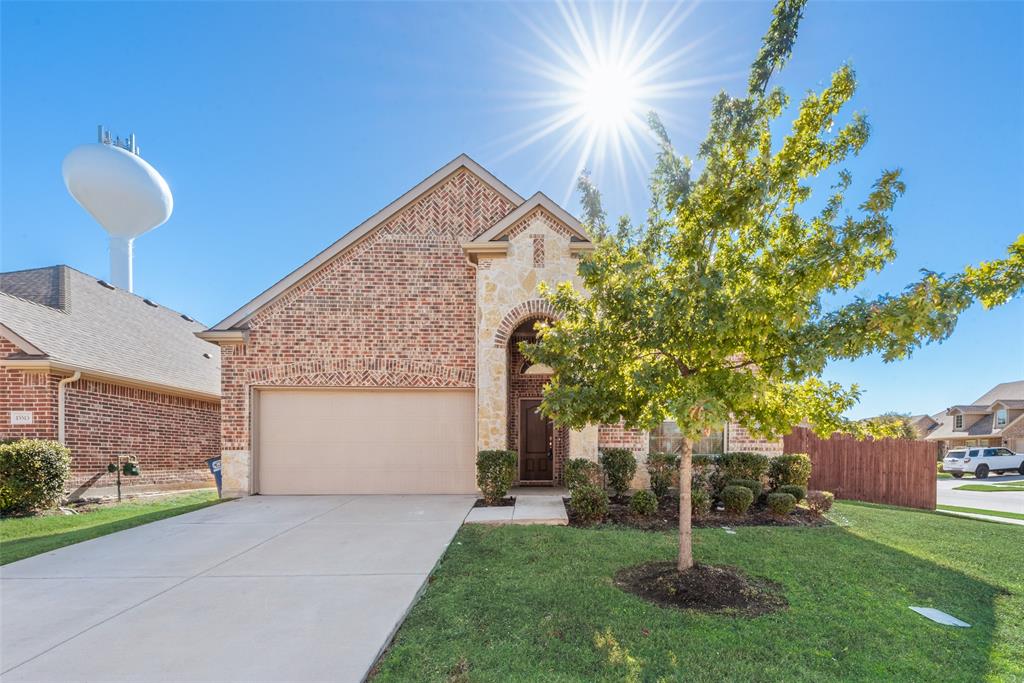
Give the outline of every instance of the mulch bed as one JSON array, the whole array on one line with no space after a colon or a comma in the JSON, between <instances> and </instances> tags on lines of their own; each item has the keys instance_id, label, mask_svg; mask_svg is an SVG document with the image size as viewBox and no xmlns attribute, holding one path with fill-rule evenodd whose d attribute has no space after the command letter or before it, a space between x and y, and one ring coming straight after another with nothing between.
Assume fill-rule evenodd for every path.
<instances>
[{"instance_id":1,"label":"mulch bed","mask_svg":"<svg viewBox=\"0 0 1024 683\"><path fill-rule=\"evenodd\" d=\"M574 515L569 505L569 498L563 498L566 508L570 526L587 527L606 525L622 526L647 531L669 531L678 529L678 499L671 495L659 500L658 512L649 517L639 517L633 514L629 507L629 497L612 497L609 504L609 515L603 523L598 525L583 524ZM815 514L804 508L798 507L786 517L780 518L772 514L764 504L754 504L743 517L734 517L721 510L714 510L706 517L692 520L693 528L756 526L776 526L815 527L828 526L833 524L823 517Z\"/></svg>"},{"instance_id":2,"label":"mulch bed","mask_svg":"<svg viewBox=\"0 0 1024 683\"><path fill-rule=\"evenodd\" d=\"M481 498L477 499L473 507L475 508L486 507L509 507L515 505L515 497L507 497L502 499L501 499L495 503L488 503L485 499Z\"/></svg>"},{"instance_id":3,"label":"mulch bed","mask_svg":"<svg viewBox=\"0 0 1024 683\"><path fill-rule=\"evenodd\" d=\"M742 570L732 566L698 564L683 572L677 571L675 562L652 562L622 569L615 575L614 582L620 589L663 607L727 614L737 616L755 617L787 608L788 603L779 584L763 578L747 576Z\"/></svg>"}]
</instances>

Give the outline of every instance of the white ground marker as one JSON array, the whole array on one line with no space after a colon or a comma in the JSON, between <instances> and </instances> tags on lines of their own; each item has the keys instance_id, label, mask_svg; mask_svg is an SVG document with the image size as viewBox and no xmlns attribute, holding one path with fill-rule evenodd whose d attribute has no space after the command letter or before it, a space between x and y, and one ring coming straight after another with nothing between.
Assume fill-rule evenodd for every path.
<instances>
[{"instance_id":1,"label":"white ground marker","mask_svg":"<svg viewBox=\"0 0 1024 683\"><path fill-rule=\"evenodd\" d=\"M933 608L910 606L909 608L915 612L931 620L941 624L959 627L970 627L970 624L962 621L944 612Z\"/></svg>"}]
</instances>

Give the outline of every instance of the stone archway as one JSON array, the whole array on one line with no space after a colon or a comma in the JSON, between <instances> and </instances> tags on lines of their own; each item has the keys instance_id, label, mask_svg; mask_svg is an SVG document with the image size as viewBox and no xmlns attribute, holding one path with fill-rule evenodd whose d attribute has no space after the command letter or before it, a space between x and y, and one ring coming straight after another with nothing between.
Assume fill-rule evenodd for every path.
<instances>
[{"instance_id":1,"label":"stone archway","mask_svg":"<svg viewBox=\"0 0 1024 683\"><path fill-rule=\"evenodd\" d=\"M494 339L495 348L505 349L513 332L525 321L543 319L557 320L559 317L554 308L548 301L541 299L533 299L521 303L512 308L503 318L497 328Z\"/></svg>"}]
</instances>

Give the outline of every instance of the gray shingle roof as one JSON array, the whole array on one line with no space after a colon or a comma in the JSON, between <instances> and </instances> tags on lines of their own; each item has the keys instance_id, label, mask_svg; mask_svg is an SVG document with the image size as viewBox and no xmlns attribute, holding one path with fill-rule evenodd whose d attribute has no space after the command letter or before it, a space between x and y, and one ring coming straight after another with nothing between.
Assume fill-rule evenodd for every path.
<instances>
[{"instance_id":1,"label":"gray shingle roof","mask_svg":"<svg viewBox=\"0 0 1024 683\"><path fill-rule=\"evenodd\" d=\"M973 402L973 404L989 406L997 400L1003 399L1014 400L1024 400L1024 380L1008 382L999 384L994 387L988 392Z\"/></svg>"},{"instance_id":2,"label":"gray shingle roof","mask_svg":"<svg viewBox=\"0 0 1024 683\"><path fill-rule=\"evenodd\" d=\"M951 406L949 410L957 410L968 415L983 414L965 430L953 430L953 417L946 412L932 416L942 424L927 434L927 440L937 440L953 438L965 438L995 436L1001 433L1005 426L996 427L991 409L996 400L1010 408L1024 405L1024 380L998 384L971 404Z\"/></svg>"},{"instance_id":3,"label":"gray shingle roof","mask_svg":"<svg viewBox=\"0 0 1024 683\"><path fill-rule=\"evenodd\" d=\"M194 337L206 327L170 309L150 303L137 295L101 284L96 278L62 265L0 274L0 322L43 352L48 360L133 380L158 384L211 395L220 395L220 347Z\"/></svg>"}]
</instances>

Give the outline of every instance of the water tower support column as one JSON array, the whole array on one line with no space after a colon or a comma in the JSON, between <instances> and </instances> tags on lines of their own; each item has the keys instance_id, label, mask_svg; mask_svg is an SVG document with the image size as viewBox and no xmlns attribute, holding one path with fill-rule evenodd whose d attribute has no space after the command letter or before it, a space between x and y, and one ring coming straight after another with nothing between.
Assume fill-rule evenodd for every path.
<instances>
[{"instance_id":1,"label":"water tower support column","mask_svg":"<svg viewBox=\"0 0 1024 683\"><path fill-rule=\"evenodd\" d=\"M129 292L133 292L133 277L132 254L134 238L129 238L117 236L111 236L109 242L110 275L113 285Z\"/></svg>"}]
</instances>

